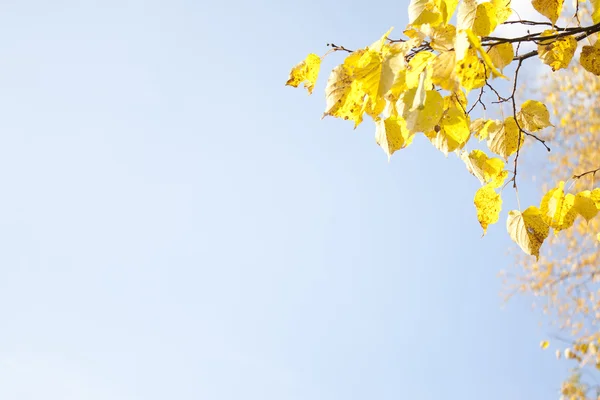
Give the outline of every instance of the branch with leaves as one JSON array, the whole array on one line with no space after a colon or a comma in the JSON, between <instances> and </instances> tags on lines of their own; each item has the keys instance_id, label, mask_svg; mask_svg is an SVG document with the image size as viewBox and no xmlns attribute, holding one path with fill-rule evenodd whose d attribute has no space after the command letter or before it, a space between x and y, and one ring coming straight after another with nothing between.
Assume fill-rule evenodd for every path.
<instances>
[{"instance_id":1,"label":"branch with leaves","mask_svg":"<svg viewBox=\"0 0 600 400\"><path fill-rule=\"evenodd\" d=\"M325 90L326 104L324 115L352 121L356 129L366 115L374 121L376 141L388 156L409 146L416 135L422 133L437 148L445 154L455 152L465 163L468 171L480 180L482 187L475 193L474 200L478 220L485 234L488 226L498 221L502 206L502 190L510 181L516 192L521 149L526 138L537 141L550 151L550 147L540 131L551 126L550 113L546 105L536 100L517 101L516 95L519 83L519 75L526 60L536 56L554 71L566 68L572 61L579 42L600 32L600 0L592 0L592 23L584 26L580 22L578 5L574 19L577 25L559 27L556 23L562 11L562 1L532 0L533 7L550 21L508 20L513 13L509 0L490 0L479 4L474 0L412 0L408 8L409 24L403 32L404 38L390 38L391 29L370 46L352 51L342 46L330 45L331 49L323 57L340 51L348 53L343 62L331 71ZM569 228L577 217L588 219L600 211L600 188L573 194L564 192L564 182L559 182L556 188L546 194L539 205L508 212L507 228L510 236L525 253L539 257L540 248L552 229L556 232ZM322 57L312 54L292 69L287 85L297 87L302 82L311 94L320 70ZM582 47L579 63L595 80L600 74L600 41ZM478 104L485 112L490 107L485 105L489 96L495 97L493 102L504 116L504 104L509 104L510 114L502 119L470 118ZM502 24L511 26L520 25L537 31L514 37L501 37L493 33ZM514 70L509 94L503 94L495 88L494 79L511 80L502 72L512 66ZM466 145L477 141L486 143L491 156L485 149L465 150ZM537 50L520 55L520 46L525 43L534 44ZM456 25L449 24L456 11Z\"/></svg>"}]
</instances>

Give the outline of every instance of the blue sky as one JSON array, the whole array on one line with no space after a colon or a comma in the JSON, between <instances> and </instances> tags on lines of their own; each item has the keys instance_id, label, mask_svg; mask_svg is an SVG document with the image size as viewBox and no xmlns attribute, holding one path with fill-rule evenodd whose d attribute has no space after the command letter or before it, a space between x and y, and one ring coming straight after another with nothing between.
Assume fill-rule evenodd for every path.
<instances>
[{"instance_id":1,"label":"blue sky","mask_svg":"<svg viewBox=\"0 0 600 400\"><path fill-rule=\"evenodd\" d=\"M0 11L0 178L2 183L0 237L3 244L0 254L0 397L8 399L209 399L213 400L374 399L548 399L556 396L565 366L537 346L548 333L528 298L516 298L503 308L499 270L511 268L510 243L502 220L482 239L471 198L479 185L455 156L447 159L420 136L410 148L393 156L391 163L374 142L374 127L369 120L354 132L349 122L322 119L326 70L342 60L338 54L328 57L314 95L284 86L289 69L310 52L325 53L328 41L355 49L369 44L394 25L399 32L406 23L406 7L394 1L253 2L131 1L80 2L6 1Z\"/></svg>"}]
</instances>

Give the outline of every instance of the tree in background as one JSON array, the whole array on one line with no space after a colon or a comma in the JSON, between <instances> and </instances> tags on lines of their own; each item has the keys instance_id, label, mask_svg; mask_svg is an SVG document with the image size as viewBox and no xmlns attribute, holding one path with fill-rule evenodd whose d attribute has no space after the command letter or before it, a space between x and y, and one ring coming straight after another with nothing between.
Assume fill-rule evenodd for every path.
<instances>
[{"instance_id":1,"label":"tree in background","mask_svg":"<svg viewBox=\"0 0 600 400\"><path fill-rule=\"evenodd\" d=\"M508 212L506 225L510 237L529 256L521 263L524 267L517 275L519 289L542 299L545 311L556 316L558 327L568 330L570 338L559 354L576 364L577 370L562 386L562 396L566 399L598 398L590 372L600 368L600 333L596 326L600 316L600 217L600 185L595 178L600 178L600 54L600 0L573 1L573 10L563 6L564 0L532 0L532 5L546 20L541 22L514 18L510 0L492 0L478 3L474 0L411 0L408 9L409 24L401 35L393 36L391 29L370 46L355 51L332 43L323 56L312 54L292 69L287 85L298 87L302 82L310 95L318 77L322 59L333 54L345 53L344 61L330 72L325 91L326 103L324 115L352 121L356 129L366 116L374 121L376 142L390 158L397 151L409 147L415 136L422 133L443 154L455 153L483 186L473 195L476 215L485 235L487 227L499 221L506 187L512 187L518 198L518 176L521 151L526 140L549 151L545 177L550 184L538 205ZM520 75L535 56L553 71L539 99L519 100ZM500 25L527 27L527 34L500 36L494 33ZM487 118L492 112L499 118ZM477 112L485 116L475 118Z\"/></svg>"},{"instance_id":2,"label":"tree in background","mask_svg":"<svg viewBox=\"0 0 600 400\"><path fill-rule=\"evenodd\" d=\"M600 367L600 329L600 245L600 219L576 219L572 228L559 235L551 235L547 241L547 248L534 263L522 257L519 264L520 270L515 275L518 291L535 295L539 307L550 317L562 334L552 343L558 345L557 357L567 359L575 367L572 377L563 383L563 395L565 399L599 398L600 384L598 371ZM581 193L590 190L599 185L600 173L600 80L590 74L577 63L572 63L565 69L545 77L541 89L543 98L553 111L556 128L548 130L545 139L558 145L543 165L543 180L547 186L557 179L564 179L570 191ZM580 4L578 16L581 21L590 21L592 9ZM549 347L549 341L542 341L542 348ZM570 176L570 171L585 171Z\"/></svg>"}]
</instances>

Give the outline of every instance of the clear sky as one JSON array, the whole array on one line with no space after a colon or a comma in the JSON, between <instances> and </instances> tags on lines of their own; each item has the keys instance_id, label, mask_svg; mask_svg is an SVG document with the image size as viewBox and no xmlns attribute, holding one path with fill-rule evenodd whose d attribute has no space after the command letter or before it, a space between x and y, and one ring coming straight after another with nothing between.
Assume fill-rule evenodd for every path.
<instances>
[{"instance_id":1,"label":"clear sky","mask_svg":"<svg viewBox=\"0 0 600 400\"><path fill-rule=\"evenodd\" d=\"M0 398L9 400L161 400L165 399L248 400L528 399L555 399L565 367L537 345L548 335L529 298L516 298L503 308L499 270L512 268L511 244L505 229L505 213L483 240L471 199L479 185L454 155L447 159L421 136L412 147L395 155L390 163L374 141L374 126L368 120L354 132L349 122L321 118L327 69L342 61L340 54L328 57L314 95L284 86L289 69L310 52L325 53L328 41L355 49L370 44L394 25L399 33L406 23L406 2L322 1L103 1L4 1L0 9L0 221ZM515 207L512 194L507 194L506 209Z\"/></svg>"}]
</instances>

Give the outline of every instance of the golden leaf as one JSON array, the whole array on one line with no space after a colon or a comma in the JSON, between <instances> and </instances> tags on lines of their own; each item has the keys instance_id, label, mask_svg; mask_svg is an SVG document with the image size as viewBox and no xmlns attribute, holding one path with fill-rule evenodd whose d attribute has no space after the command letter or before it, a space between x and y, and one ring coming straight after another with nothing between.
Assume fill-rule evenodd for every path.
<instances>
[{"instance_id":1,"label":"golden leaf","mask_svg":"<svg viewBox=\"0 0 600 400\"><path fill-rule=\"evenodd\" d=\"M527 131L534 132L549 126L554 126L549 122L550 115L546 106L542 102L531 100L527 100L522 104L520 112L517 115L517 119L521 127Z\"/></svg>"},{"instance_id":2,"label":"golden leaf","mask_svg":"<svg viewBox=\"0 0 600 400\"><path fill-rule=\"evenodd\" d=\"M487 144L489 149L493 152L507 159L511 155L516 152L517 148L521 146L524 140L524 134L519 132L515 119L511 116L506 118L501 128L490 133ZM519 141L519 136L520 138L520 144Z\"/></svg>"},{"instance_id":3,"label":"golden leaf","mask_svg":"<svg viewBox=\"0 0 600 400\"><path fill-rule=\"evenodd\" d=\"M514 51L512 43L502 43L492 47L488 50L488 54L494 65L500 70L501 70L512 62L514 57Z\"/></svg>"},{"instance_id":4,"label":"golden leaf","mask_svg":"<svg viewBox=\"0 0 600 400\"><path fill-rule=\"evenodd\" d=\"M548 236L549 232L549 228L542 218L540 211L537 207L531 206L522 213L516 210L510 211L507 221L507 230L512 240L519 245L522 250L527 254L535 256L538 260L540 247Z\"/></svg>"},{"instance_id":5,"label":"golden leaf","mask_svg":"<svg viewBox=\"0 0 600 400\"><path fill-rule=\"evenodd\" d=\"M475 149L468 153L465 151L461 152L460 157L464 161L469 172L477 178L484 184L489 182L501 173L505 165L504 161L498 158L489 158L483 151Z\"/></svg>"},{"instance_id":6,"label":"golden leaf","mask_svg":"<svg viewBox=\"0 0 600 400\"><path fill-rule=\"evenodd\" d=\"M304 86L307 90L309 94L311 94L319 74L321 59L318 55L311 53L301 62L292 68L289 79L286 83L286 86L298 87L300 83L304 82Z\"/></svg>"},{"instance_id":7,"label":"golden leaf","mask_svg":"<svg viewBox=\"0 0 600 400\"><path fill-rule=\"evenodd\" d=\"M502 200L499 194L497 194L492 186L488 184L477 190L473 201L477 211L477 217L480 224L484 231L483 235L486 234L488 225L498 222L502 204Z\"/></svg>"},{"instance_id":8,"label":"golden leaf","mask_svg":"<svg viewBox=\"0 0 600 400\"><path fill-rule=\"evenodd\" d=\"M532 0L532 4L535 10L541 14L546 17L554 24L555 24L562 10L564 0Z\"/></svg>"},{"instance_id":9,"label":"golden leaf","mask_svg":"<svg viewBox=\"0 0 600 400\"><path fill-rule=\"evenodd\" d=\"M586 190L579 193L575 196L575 200L574 205L575 212L580 215L588 222L596 216L598 212L598 209L591 195L591 191Z\"/></svg>"},{"instance_id":10,"label":"golden leaf","mask_svg":"<svg viewBox=\"0 0 600 400\"><path fill-rule=\"evenodd\" d=\"M414 136L407 131L405 121L400 117L391 117L376 121L376 142L384 151L388 156L388 161L392 154L396 151L404 148L411 144Z\"/></svg>"},{"instance_id":11,"label":"golden leaf","mask_svg":"<svg viewBox=\"0 0 600 400\"><path fill-rule=\"evenodd\" d=\"M597 40L594 46L583 46L580 57L580 63L584 69L600 77L600 40Z\"/></svg>"},{"instance_id":12,"label":"golden leaf","mask_svg":"<svg viewBox=\"0 0 600 400\"><path fill-rule=\"evenodd\" d=\"M425 97L422 109L412 109L417 91L416 87L405 92L398 101L397 106L399 114L406 120L408 130L413 133L420 132L425 132L431 129L439 122L443 112L443 98L437 91L431 90L424 91Z\"/></svg>"},{"instance_id":13,"label":"golden leaf","mask_svg":"<svg viewBox=\"0 0 600 400\"><path fill-rule=\"evenodd\" d=\"M438 25L443 22L441 13L435 4L435 0L411 0L408 8L409 24L414 26L418 26L423 24Z\"/></svg>"},{"instance_id":14,"label":"golden leaf","mask_svg":"<svg viewBox=\"0 0 600 400\"><path fill-rule=\"evenodd\" d=\"M577 48L577 41L573 36L561 37L563 38L543 40L538 45L538 53L539 57L543 62L551 67L553 71L564 68L568 66ZM551 30L546 30L540 36L548 36L556 34L558 32Z\"/></svg>"},{"instance_id":15,"label":"golden leaf","mask_svg":"<svg viewBox=\"0 0 600 400\"><path fill-rule=\"evenodd\" d=\"M434 127L432 126L430 131L425 131L427 136L434 146L446 155L450 152L464 147L470 137L470 131L469 127L470 121L461 104L457 99L455 95L444 97L444 111L439 123Z\"/></svg>"}]
</instances>

